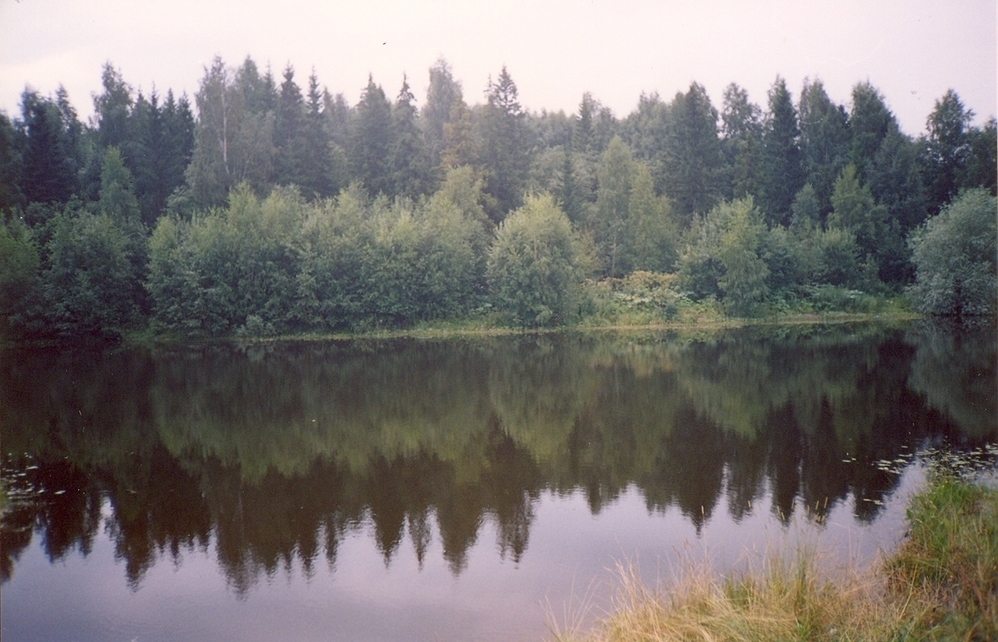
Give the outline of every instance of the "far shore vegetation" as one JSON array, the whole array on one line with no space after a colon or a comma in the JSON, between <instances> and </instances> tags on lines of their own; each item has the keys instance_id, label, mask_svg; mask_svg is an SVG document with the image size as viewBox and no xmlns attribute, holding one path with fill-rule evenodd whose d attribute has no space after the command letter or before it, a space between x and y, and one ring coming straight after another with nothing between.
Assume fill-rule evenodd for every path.
<instances>
[{"instance_id":1,"label":"far shore vegetation","mask_svg":"<svg viewBox=\"0 0 998 642\"><path fill-rule=\"evenodd\" d=\"M698 82L670 98L642 95L634 112L618 117L587 92L575 114L525 111L506 68L486 84L483 103L473 105L443 59L429 69L429 91L419 107L406 80L393 100L371 77L356 106L321 85L314 73L303 86L290 65L277 77L248 58L235 68L216 57L207 67L195 97L137 91L107 62L91 120L83 124L65 89L45 97L26 87L19 115L0 114L0 338L8 342L138 336L187 339L386 333L436 327L510 329L715 323L743 319L902 314L993 317L998 312L996 206L998 126L993 116L980 125L953 90L936 100L920 135L902 132L883 95L866 81L854 85L848 106L835 103L818 79L806 81L795 98L782 78L775 78L764 107L751 102L746 91L732 82L718 108Z\"/></svg>"},{"instance_id":2,"label":"far shore vegetation","mask_svg":"<svg viewBox=\"0 0 998 642\"><path fill-rule=\"evenodd\" d=\"M673 584L655 588L643 584L632 567L621 566L619 597L615 609L587 630L571 622L551 621L552 637L559 642L691 641L727 642L785 640L814 641L881 640L958 640L983 642L998 639L998 485L977 482L962 475L960 457L949 454L933 464L927 486L910 500L907 515L908 532L898 548L870 567L830 573L822 568L818 552L804 546L788 551L775 551L748 572L719 578L708 568L694 564ZM988 450L992 477L998 451L992 446Z\"/></svg>"}]
</instances>

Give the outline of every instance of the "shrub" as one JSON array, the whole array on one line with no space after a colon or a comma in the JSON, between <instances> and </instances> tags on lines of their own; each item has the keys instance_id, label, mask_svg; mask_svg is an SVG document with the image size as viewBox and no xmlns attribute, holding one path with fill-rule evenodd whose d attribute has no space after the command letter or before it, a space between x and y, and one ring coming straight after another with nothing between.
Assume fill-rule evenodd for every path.
<instances>
[{"instance_id":1,"label":"shrub","mask_svg":"<svg viewBox=\"0 0 998 642\"><path fill-rule=\"evenodd\" d=\"M973 189L962 194L915 233L910 241L916 272L916 282L909 290L909 295L919 311L930 314L955 316L993 314L998 310L998 295L996 291L996 270L998 266L998 233L996 229L996 200L986 189Z\"/></svg>"}]
</instances>

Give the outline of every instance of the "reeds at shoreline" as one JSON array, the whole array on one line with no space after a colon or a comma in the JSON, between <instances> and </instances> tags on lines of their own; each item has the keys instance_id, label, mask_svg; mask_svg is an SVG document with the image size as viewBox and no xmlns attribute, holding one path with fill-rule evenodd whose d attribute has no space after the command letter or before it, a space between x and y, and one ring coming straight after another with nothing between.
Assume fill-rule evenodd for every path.
<instances>
[{"instance_id":1,"label":"reeds at shoreline","mask_svg":"<svg viewBox=\"0 0 998 642\"><path fill-rule=\"evenodd\" d=\"M928 486L911 498L907 512L908 534L895 552L869 567L835 574L823 573L816 548L798 544L787 551L776 551L740 574L720 578L707 564L689 563L673 582L663 587L650 587L642 582L635 566L621 564L618 597L612 611L589 630L552 624L552 637L559 642L696 641L701 642L795 640L840 641L861 640L998 640L998 487L981 484L961 474L962 461L943 458L930 464ZM995 455L993 446L985 454Z\"/></svg>"}]
</instances>

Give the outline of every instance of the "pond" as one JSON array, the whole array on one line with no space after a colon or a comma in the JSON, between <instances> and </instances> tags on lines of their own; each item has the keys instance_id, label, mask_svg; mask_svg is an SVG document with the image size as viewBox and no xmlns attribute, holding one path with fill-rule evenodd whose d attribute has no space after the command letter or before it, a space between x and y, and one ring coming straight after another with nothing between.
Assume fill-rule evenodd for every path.
<instances>
[{"instance_id":1,"label":"pond","mask_svg":"<svg viewBox=\"0 0 998 642\"><path fill-rule=\"evenodd\" d=\"M2 522L2 640L541 640L551 626L589 620L611 606L619 565L632 565L651 584L693 560L707 560L718 573L736 569L777 538L812 537L835 560L868 561L902 537L905 499L922 478L913 453L927 446L967 448L996 442L996 333L993 323L974 329L918 324L855 324L755 327L716 331L573 332L473 338L219 343L150 348L86 347L0 351L0 423L8 509Z\"/></svg>"}]
</instances>

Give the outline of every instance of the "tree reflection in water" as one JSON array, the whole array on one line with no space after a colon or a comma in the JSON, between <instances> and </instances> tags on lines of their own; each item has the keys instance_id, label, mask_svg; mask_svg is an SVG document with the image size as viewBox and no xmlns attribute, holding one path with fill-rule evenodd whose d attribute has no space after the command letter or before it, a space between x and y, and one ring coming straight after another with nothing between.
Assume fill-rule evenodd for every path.
<instances>
[{"instance_id":1,"label":"tree reflection in water","mask_svg":"<svg viewBox=\"0 0 998 642\"><path fill-rule=\"evenodd\" d=\"M370 532L388 567L407 535L421 567L435 532L452 573L460 574L485 522L496 524L497 554L516 563L528 553L530 531L540 494L584 491L594 515L635 486L652 512L675 506L699 529L723 501L735 523L770 494L774 513L787 523L802 506L819 517L852 494L857 520L871 521L898 478L873 464L939 440L967 446L995 440L995 327L945 328L922 323L897 330L865 325L741 329L694 336L677 333L550 334L478 339L218 344L158 349L8 350L0 355L0 421L3 427L4 477L13 501L2 528L2 579L15 573L18 558L37 534L50 561L91 550L95 536L106 528L133 589L160 558L180 562L185 551L206 550L214 540L219 565L235 592L245 595L258 580L298 563L308 576L324 561L334 570L341 541L352 533Z\"/></svg>"}]
</instances>

